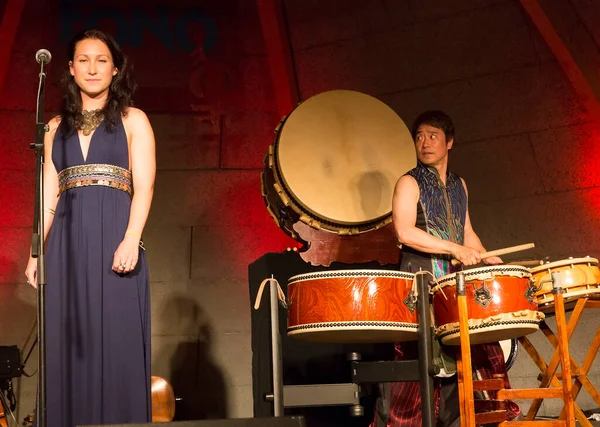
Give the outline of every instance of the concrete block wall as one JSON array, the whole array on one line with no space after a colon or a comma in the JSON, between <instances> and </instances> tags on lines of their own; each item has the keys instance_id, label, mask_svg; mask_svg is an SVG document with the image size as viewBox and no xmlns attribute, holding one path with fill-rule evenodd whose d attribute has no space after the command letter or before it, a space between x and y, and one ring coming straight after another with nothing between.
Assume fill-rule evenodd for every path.
<instances>
[{"instance_id":1,"label":"concrete block wall","mask_svg":"<svg viewBox=\"0 0 600 427\"><path fill-rule=\"evenodd\" d=\"M534 250L504 257L508 260L600 256L597 231L600 219L597 208L600 200L597 145L600 140L600 129L587 114L569 81L528 16L516 0L403 1L383 0L341 0L326 2L311 0L284 0L301 97L305 99L319 92L335 89L357 90L377 97L392 107L409 126L419 113L428 109L443 109L454 118L457 132L450 162L451 168L465 178L469 188L471 218L475 229L489 250L530 242L537 244ZM590 340L600 325L591 309L586 312L571 342L572 354L581 363ZM537 387L538 370L521 347L517 362L509 373L514 386ZM600 10L593 2L575 1L574 5L597 41L598 30L590 24ZM531 337L546 360L550 360L551 348L540 332ZM561 402L546 400L539 415L558 416ZM598 407L583 390L577 402L584 410ZM590 373L592 382L600 385L599 368L593 365ZM520 402L525 411L530 402Z\"/></svg>"}]
</instances>

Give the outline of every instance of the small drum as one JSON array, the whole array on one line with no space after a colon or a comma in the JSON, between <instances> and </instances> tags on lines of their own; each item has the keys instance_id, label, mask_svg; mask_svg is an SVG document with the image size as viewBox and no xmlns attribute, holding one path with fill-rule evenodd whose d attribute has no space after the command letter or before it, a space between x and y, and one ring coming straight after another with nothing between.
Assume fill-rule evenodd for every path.
<instances>
[{"instance_id":1,"label":"small drum","mask_svg":"<svg viewBox=\"0 0 600 427\"><path fill-rule=\"evenodd\" d=\"M417 319L416 298L411 291L413 284L414 274L403 272L379 270L339 270L304 274L295 276L289 279L288 288L289 311L287 332L289 336L310 341L345 343L375 343L412 341L417 339L418 324Z\"/></svg>"},{"instance_id":2,"label":"small drum","mask_svg":"<svg viewBox=\"0 0 600 427\"><path fill-rule=\"evenodd\" d=\"M302 241L292 226L300 220L316 229L321 229L341 235L353 235L381 228L391 222L391 204L394 187L399 177L416 165L416 154L410 131L397 114L388 106L374 97L354 91L334 90L315 95L299 105L279 125L275 142L268 149L261 178L262 193L269 212L279 227L294 239Z\"/></svg>"},{"instance_id":3,"label":"small drum","mask_svg":"<svg viewBox=\"0 0 600 427\"><path fill-rule=\"evenodd\" d=\"M511 339L509 340L504 340L499 342L503 352L505 361L506 371L510 370L516 360L518 352L518 339Z\"/></svg>"},{"instance_id":4,"label":"small drum","mask_svg":"<svg viewBox=\"0 0 600 427\"><path fill-rule=\"evenodd\" d=\"M571 306L577 299L585 297L600 298L600 270L598 267L598 260L590 257L582 258L571 258L545 264L529 269L532 275L536 285L540 288L536 293L537 302L541 311L548 312L554 312L554 301L552 276L553 272L559 274L561 283L564 290L563 297L566 305Z\"/></svg>"},{"instance_id":5,"label":"small drum","mask_svg":"<svg viewBox=\"0 0 600 427\"><path fill-rule=\"evenodd\" d=\"M472 344L495 342L520 337L537 331L544 314L538 311L535 299L535 288L530 281L531 275L527 268L513 265L504 265L478 268L464 271L469 319L470 340ZM438 286L434 287L433 305L437 336L445 345L460 345L458 308L456 290L456 273L438 278Z\"/></svg>"}]
</instances>

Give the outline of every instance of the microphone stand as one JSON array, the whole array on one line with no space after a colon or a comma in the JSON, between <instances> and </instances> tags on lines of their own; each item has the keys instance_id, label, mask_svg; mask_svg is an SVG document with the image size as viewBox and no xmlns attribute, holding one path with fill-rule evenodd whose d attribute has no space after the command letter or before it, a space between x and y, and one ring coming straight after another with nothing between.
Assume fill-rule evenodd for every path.
<instances>
[{"instance_id":1,"label":"microphone stand","mask_svg":"<svg viewBox=\"0 0 600 427\"><path fill-rule=\"evenodd\" d=\"M46 427L46 361L45 316L45 289L46 281L44 239L44 203L43 174L44 152L44 137L49 128L45 123L43 118L45 81L46 75L44 69L45 60L40 60L40 66L39 83L37 101L35 142L30 146L36 151L36 168L33 230L31 250L31 256L37 259L37 313L38 331L37 338L39 346L38 377L37 427Z\"/></svg>"}]
</instances>

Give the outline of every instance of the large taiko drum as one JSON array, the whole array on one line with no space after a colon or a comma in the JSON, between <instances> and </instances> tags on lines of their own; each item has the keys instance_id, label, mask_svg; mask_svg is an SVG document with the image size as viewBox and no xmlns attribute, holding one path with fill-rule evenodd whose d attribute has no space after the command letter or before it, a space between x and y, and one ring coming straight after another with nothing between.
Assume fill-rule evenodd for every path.
<instances>
[{"instance_id":1,"label":"large taiko drum","mask_svg":"<svg viewBox=\"0 0 600 427\"><path fill-rule=\"evenodd\" d=\"M416 155L411 135L405 124L393 110L378 99L362 93L344 90L335 90L316 95L303 102L282 120L276 132L275 142L268 149L261 178L262 193L268 210L280 228L293 238L300 240L292 225L301 221L315 228L345 235L353 235L381 228L391 222L391 203L394 187L398 178L416 165Z\"/></svg>"},{"instance_id":2,"label":"large taiko drum","mask_svg":"<svg viewBox=\"0 0 600 427\"><path fill-rule=\"evenodd\" d=\"M560 283L564 290L563 297L567 307L572 306L574 302L580 298L600 298L600 270L598 267L598 259L589 257L571 258L548 263L530 269L531 273L539 290L535 294L540 311L549 312L553 312L555 307L554 302L552 274L558 274L560 277Z\"/></svg>"},{"instance_id":3,"label":"large taiko drum","mask_svg":"<svg viewBox=\"0 0 600 427\"><path fill-rule=\"evenodd\" d=\"M414 274L403 272L379 270L340 270L304 274L295 276L289 279L288 288L288 299L290 303L288 313L288 336L311 341L347 343L416 341L418 327L416 305L416 297L412 291Z\"/></svg>"},{"instance_id":4,"label":"large taiko drum","mask_svg":"<svg viewBox=\"0 0 600 427\"><path fill-rule=\"evenodd\" d=\"M502 265L463 270L466 286L466 292L469 320L469 336L472 344L495 342L520 337L537 331L544 314L539 312L535 298L535 288L531 281L531 274L527 268L514 265ZM438 279L438 285L434 288L433 305L436 329L436 334L443 343L449 345L460 345L458 308L456 290L456 274L449 274Z\"/></svg>"}]
</instances>

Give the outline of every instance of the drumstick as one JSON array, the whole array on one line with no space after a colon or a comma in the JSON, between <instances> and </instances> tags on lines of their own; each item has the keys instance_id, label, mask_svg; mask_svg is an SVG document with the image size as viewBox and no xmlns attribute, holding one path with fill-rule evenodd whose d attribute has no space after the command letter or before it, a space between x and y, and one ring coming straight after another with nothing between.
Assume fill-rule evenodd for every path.
<instances>
[{"instance_id":1,"label":"drumstick","mask_svg":"<svg viewBox=\"0 0 600 427\"><path fill-rule=\"evenodd\" d=\"M510 261L510 264L515 265L526 267L534 267L538 266L543 265L544 261L540 260L523 260L519 261Z\"/></svg>"},{"instance_id":2,"label":"drumstick","mask_svg":"<svg viewBox=\"0 0 600 427\"><path fill-rule=\"evenodd\" d=\"M527 250L535 247L534 243L525 244L511 247L509 247L500 249L492 251L481 253L481 259L489 258L494 256L498 256L511 253ZM460 260L452 259L452 265L456 266L460 264Z\"/></svg>"}]
</instances>

